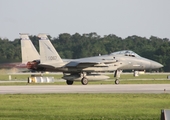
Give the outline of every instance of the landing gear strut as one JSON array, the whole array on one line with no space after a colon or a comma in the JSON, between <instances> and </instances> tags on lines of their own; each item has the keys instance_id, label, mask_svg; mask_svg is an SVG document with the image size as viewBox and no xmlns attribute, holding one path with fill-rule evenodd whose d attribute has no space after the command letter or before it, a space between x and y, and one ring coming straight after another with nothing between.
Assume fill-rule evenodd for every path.
<instances>
[{"instance_id":1,"label":"landing gear strut","mask_svg":"<svg viewBox=\"0 0 170 120\"><path fill-rule=\"evenodd\" d=\"M119 81L120 75L122 71L123 70L116 70L114 74L114 77L116 77L115 84L119 85L117 84L121 83Z\"/></svg>"},{"instance_id":2,"label":"landing gear strut","mask_svg":"<svg viewBox=\"0 0 170 120\"><path fill-rule=\"evenodd\" d=\"M88 79L86 77L87 72L86 74L86 72L82 72L81 74L82 80L81 78L81 82L83 85L87 85L88 83Z\"/></svg>"}]
</instances>

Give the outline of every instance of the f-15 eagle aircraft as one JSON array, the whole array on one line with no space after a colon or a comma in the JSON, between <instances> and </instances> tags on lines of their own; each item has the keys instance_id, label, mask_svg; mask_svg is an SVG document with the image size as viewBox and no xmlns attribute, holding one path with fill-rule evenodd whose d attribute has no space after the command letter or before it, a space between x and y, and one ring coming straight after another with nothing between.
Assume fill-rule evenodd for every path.
<instances>
[{"instance_id":1,"label":"f-15 eagle aircraft","mask_svg":"<svg viewBox=\"0 0 170 120\"><path fill-rule=\"evenodd\" d=\"M97 74L93 74L93 72L96 72L115 71L114 76L118 78L115 81L115 84L119 84L119 80L118 77L119 77L121 70L138 70L157 69L163 67L163 65L159 63L152 60L147 59L140 56L134 52L130 50L125 50L112 53L108 55L103 55L99 56L89 57L77 59L61 59L61 58L58 53L55 49L53 45L51 43L46 34L39 34L38 37L40 37L39 43L40 51L40 62L41 63L37 64L36 69L39 71L50 71L63 72L63 76L62 78L66 80L67 85L72 85L74 81L79 80L81 80L82 85L86 85L88 84L88 80L93 79L104 79L108 77L106 76L105 76Z\"/></svg>"},{"instance_id":2,"label":"f-15 eagle aircraft","mask_svg":"<svg viewBox=\"0 0 170 120\"><path fill-rule=\"evenodd\" d=\"M118 77L122 69L123 70L138 70L157 69L163 67L161 64L152 60L147 59L140 56L134 52L129 50L120 51L112 53L108 55L103 55L99 56L82 58L78 59L61 59L61 58L58 53L55 49L53 45L51 43L46 34L39 34L38 37L40 37L39 43L40 51L40 64L37 65L37 68L49 71L56 71L63 72L63 79L65 79L67 84L70 85L76 80L81 80L81 83L84 85L88 84L88 79L103 78L105 77L98 74L92 74L92 72L94 72L115 71L114 77ZM115 84L119 83L119 79L115 79Z\"/></svg>"}]
</instances>

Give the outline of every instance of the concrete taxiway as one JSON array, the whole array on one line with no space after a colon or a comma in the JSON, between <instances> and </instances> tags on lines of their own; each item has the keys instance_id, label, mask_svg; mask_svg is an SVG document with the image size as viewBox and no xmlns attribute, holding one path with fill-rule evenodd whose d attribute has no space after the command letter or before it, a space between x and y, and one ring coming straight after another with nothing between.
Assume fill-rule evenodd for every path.
<instances>
[{"instance_id":1,"label":"concrete taxiway","mask_svg":"<svg viewBox=\"0 0 170 120\"><path fill-rule=\"evenodd\" d=\"M52 93L170 93L170 84L130 84L124 85L126 84L122 84L118 85L32 85L14 86L0 86L0 94L35 94Z\"/></svg>"}]
</instances>

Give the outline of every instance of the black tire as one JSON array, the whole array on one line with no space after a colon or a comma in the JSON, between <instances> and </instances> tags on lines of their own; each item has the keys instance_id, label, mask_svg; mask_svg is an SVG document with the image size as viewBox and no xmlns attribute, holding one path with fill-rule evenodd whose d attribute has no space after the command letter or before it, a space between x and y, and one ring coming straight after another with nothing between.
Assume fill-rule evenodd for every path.
<instances>
[{"instance_id":1,"label":"black tire","mask_svg":"<svg viewBox=\"0 0 170 120\"><path fill-rule=\"evenodd\" d=\"M67 85L72 85L74 81L66 80Z\"/></svg>"},{"instance_id":2,"label":"black tire","mask_svg":"<svg viewBox=\"0 0 170 120\"><path fill-rule=\"evenodd\" d=\"M87 85L88 83L88 79L84 77L83 77L81 81L81 82L83 85Z\"/></svg>"},{"instance_id":3,"label":"black tire","mask_svg":"<svg viewBox=\"0 0 170 120\"><path fill-rule=\"evenodd\" d=\"M115 82L115 84L119 85L118 84L120 83L118 79L116 79Z\"/></svg>"}]
</instances>

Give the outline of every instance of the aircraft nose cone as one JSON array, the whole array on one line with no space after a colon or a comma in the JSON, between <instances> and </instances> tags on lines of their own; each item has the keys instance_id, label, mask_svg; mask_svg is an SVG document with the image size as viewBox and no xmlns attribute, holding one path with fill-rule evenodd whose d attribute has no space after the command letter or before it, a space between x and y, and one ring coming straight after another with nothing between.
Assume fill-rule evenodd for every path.
<instances>
[{"instance_id":1,"label":"aircraft nose cone","mask_svg":"<svg viewBox=\"0 0 170 120\"><path fill-rule=\"evenodd\" d=\"M163 65L157 62L151 62L151 69L157 69L163 67Z\"/></svg>"}]
</instances>

